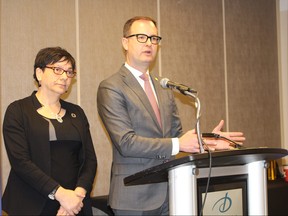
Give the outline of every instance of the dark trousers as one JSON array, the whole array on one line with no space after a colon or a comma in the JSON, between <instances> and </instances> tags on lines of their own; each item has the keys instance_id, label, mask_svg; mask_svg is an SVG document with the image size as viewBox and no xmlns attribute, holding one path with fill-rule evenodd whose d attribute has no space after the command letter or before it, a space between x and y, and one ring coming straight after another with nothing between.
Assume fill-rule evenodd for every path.
<instances>
[{"instance_id":1,"label":"dark trousers","mask_svg":"<svg viewBox=\"0 0 288 216\"><path fill-rule=\"evenodd\" d=\"M124 210L112 209L114 213L115 216L150 216L168 216L169 214L169 205L168 194L167 192L167 196L163 204L158 208L154 210L144 211L138 211Z\"/></svg>"}]
</instances>

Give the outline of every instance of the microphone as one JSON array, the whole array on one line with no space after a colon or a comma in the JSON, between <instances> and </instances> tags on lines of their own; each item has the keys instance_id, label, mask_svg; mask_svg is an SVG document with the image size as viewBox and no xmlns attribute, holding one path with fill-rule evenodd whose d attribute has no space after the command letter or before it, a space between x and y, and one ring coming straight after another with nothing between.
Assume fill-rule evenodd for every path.
<instances>
[{"instance_id":1,"label":"microphone","mask_svg":"<svg viewBox=\"0 0 288 216\"><path fill-rule=\"evenodd\" d=\"M160 81L160 85L164 88L174 88L178 90L183 93L183 92L187 91L191 93L196 93L197 95L197 91L189 87L185 86L185 85L170 81L168 78L162 78Z\"/></svg>"}]
</instances>

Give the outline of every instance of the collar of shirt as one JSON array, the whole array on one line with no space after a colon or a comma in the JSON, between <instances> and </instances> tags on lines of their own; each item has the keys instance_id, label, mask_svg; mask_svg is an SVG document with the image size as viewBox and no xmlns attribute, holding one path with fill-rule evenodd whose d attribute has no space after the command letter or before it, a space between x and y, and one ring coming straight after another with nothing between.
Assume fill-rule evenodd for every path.
<instances>
[{"instance_id":1,"label":"collar of shirt","mask_svg":"<svg viewBox=\"0 0 288 216\"><path fill-rule=\"evenodd\" d=\"M144 89L144 80L139 77L143 74L141 71L140 71L134 68L127 64L127 62L125 62L125 66L132 74L137 80L143 89ZM145 72L149 75L149 73L149 71ZM150 75L149 77L150 81L151 84L151 80Z\"/></svg>"},{"instance_id":2,"label":"collar of shirt","mask_svg":"<svg viewBox=\"0 0 288 216\"><path fill-rule=\"evenodd\" d=\"M125 62L125 66L132 74L136 79L143 89L145 92L144 84L144 80L139 77L143 74L141 71L140 71L134 68L127 64L129 63ZM158 99L153 85L152 84L151 78L149 74L149 70L148 69L146 73L149 75L150 84L152 88L152 90L156 99L156 100L158 104Z\"/></svg>"}]
</instances>

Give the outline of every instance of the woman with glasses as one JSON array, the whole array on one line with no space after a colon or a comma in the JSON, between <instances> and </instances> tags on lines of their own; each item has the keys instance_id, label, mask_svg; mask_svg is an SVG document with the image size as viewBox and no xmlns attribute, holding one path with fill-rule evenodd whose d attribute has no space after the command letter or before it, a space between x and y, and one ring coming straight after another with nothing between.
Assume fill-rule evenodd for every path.
<instances>
[{"instance_id":1,"label":"woman with glasses","mask_svg":"<svg viewBox=\"0 0 288 216\"><path fill-rule=\"evenodd\" d=\"M77 105L65 101L59 98L67 92L73 78L76 74L74 58L65 50L59 47L49 47L40 50L36 57L34 67L34 77L39 89L26 98L14 102L9 105L6 111L3 124L3 132L5 145L11 168L7 184L2 198L4 211L11 215L92 215L92 209L89 198L97 168L97 161L90 132L88 120L82 108Z\"/></svg>"}]
</instances>

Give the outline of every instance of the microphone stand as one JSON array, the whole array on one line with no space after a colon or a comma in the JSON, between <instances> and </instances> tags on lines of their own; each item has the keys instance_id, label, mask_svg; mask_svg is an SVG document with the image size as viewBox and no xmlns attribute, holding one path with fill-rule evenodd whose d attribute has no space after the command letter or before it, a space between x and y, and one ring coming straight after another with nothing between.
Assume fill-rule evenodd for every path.
<instances>
[{"instance_id":1,"label":"microphone stand","mask_svg":"<svg viewBox=\"0 0 288 216\"><path fill-rule=\"evenodd\" d=\"M199 144L200 148L200 153L204 153L205 151L203 145L202 138L200 130L200 115L201 117L200 108L201 108L200 101L196 94L193 93L186 90L183 90L179 89L179 90L182 94L187 95L193 97L196 101L196 131Z\"/></svg>"},{"instance_id":2,"label":"microphone stand","mask_svg":"<svg viewBox=\"0 0 288 216\"><path fill-rule=\"evenodd\" d=\"M180 89L178 89L182 94L187 95L193 97L196 101L196 131L200 149L200 153L204 153L205 151L203 146L203 142L202 137L200 130L200 115L201 117L200 108L200 101L196 94L190 92L185 89L178 88ZM203 214L203 211L207 196L209 186L210 182L211 172L212 162L212 158L208 147L208 151L210 159L208 178L206 187L204 199L200 212L200 216L204 215Z\"/></svg>"}]
</instances>

